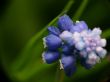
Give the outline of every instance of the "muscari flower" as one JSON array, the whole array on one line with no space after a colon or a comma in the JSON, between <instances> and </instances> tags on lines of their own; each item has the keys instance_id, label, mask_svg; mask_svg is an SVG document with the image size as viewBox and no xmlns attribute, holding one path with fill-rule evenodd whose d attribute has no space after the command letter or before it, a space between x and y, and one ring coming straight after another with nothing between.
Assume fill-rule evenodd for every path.
<instances>
[{"instance_id":1,"label":"muscari flower","mask_svg":"<svg viewBox=\"0 0 110 82\"><path fill-rule=\"evenodd\" d=\"M76 60L79 59L80 59L81 64L86 68L88 69L92 68L95 64L100 62L102 58L104 58L107 52L103 47L107 46L106 45L106 39L100 37L102 32L100 29L101 28L95 28L92 30L88 28L87 24L83 21L79 21L73 22L68 15L64 15L60 17L59 16L58 23L58 28L54 26L52 26L48 27L49 35L43 38L44 46L47 50L43 52L42 57L44 62L50 64L56 61L59 61L60 63L60 69L64 69L66 75L71 77L76 70Z\"/></svg>"}]
</instances>

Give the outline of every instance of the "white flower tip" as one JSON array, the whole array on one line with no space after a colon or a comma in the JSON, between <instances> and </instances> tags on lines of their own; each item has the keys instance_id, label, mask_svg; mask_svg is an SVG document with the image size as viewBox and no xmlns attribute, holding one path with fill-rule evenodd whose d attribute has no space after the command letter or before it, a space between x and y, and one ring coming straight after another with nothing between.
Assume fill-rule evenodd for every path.
<instances>
[{"instance_id":1,"label":"white flower tip","mask_svg":"<svg viewBox=\"0 0 110 82\"><path fill-rule=\"evenodd\" d=\"M77 20L76 23L79 23L81 21Z\"/></svg>"},{"instance_id":2,"label":"white flower tip","mask_svg":"<svg viewBox=\"0 0 110 82\"><path fill-rule=\"evenodd\" d=\"M42 59L45 64L46 62L46 61L44 57L45 52L43 52L42 55Z\"/></svg>"},{"instance_id":3,"label":"white flower tip","mask_svg":"<svg viewBox=\"0 0 110 82\"><path fill-rule=\"evenodd\" d=\"M43 44L45 49L47 47L45 37L43 39Z\"/></svg>"},{"instance_id":4,"label":"white flower tip","mask_svg":"<svg viewBox=\"0 0 110 82\"><path fill-rule=\"evenodd\" d=\"M61 59L59 59L60 65L60 69L64 69L63 65L61 61Z\"/></svg>"}]
</instances>

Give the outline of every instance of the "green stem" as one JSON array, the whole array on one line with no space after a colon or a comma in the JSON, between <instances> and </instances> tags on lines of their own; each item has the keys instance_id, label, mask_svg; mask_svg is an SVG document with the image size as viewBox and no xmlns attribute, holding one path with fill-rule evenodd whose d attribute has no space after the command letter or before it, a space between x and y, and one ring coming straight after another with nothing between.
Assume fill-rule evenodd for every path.
<instances>
[{"instance_id":1,"label":"green stem","mask_svg":"<svg viewBox=\"0 0 110 82\"><path fill-rule=\"evenodd\" d=\"M80 20L79 19L87 5L89 0L83 0L83 1L78 9L72 18L72 19L76 21L76 20Z\"/></svg>"},{"instance_id":2,"label":"green stem","mask_svg":"<svg viewBox=\"0 0 110 82\"><path fill-rule=\"evenodd\" d=\"M74 4L74 0L69 0L69 1L65 7L62 11L63 12L67 13L70 9L73 4Z\"/></svg>"},{"instance_id":3,"label":"green stem","mask_svg":"<svg viewBox=\"0 0 110 82\"><path fill-rule=\"evenodd\" d=\"M60 69L58 65L55 78L55 82L63 82L64 78L64 74L63 70Z\"/></svg>"},{"instance_id":4,"label":"green stem","mask_svg":"<svg viewBox=\"0 0 110 82\"><path fill-rule=\"evenodd\" d=\"M59 82L63 82L64 78L64 74L63 70L60 70L61 74L60 77Z\"/></svg>"}]
</instances>

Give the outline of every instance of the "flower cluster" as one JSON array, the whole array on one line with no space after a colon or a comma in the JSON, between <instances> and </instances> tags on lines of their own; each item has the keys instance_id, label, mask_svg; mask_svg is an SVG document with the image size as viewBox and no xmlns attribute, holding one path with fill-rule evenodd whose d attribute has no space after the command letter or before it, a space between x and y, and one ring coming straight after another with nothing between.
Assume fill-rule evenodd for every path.
<instances>
[{"instance_id":1,"label":"flower cluster","mask_svg":"<svg viewBox=\"0 0 110 82\"><path fill-rule=\"evenodd\" d=\"M49 35L43 38L44 43L44 47L48 49L42 54L43 61L49 64L50 64L58 60L59 60L60 64L60 68L64 70L67 76L72 76L76 69L76 60L80 60L81 64L86 68L88 69L92 67L97 63L99 63L102 58L104 58L107 52L103 47L107 46L106 45L106 40L100 37L102 32L100 29L101 28L95 28L92 30L88 28L87 24L83 21L79 21L73 22L68 15L64 15L60 17L59 18L57 25L58 23L58 28L53 26L48 27L49 33Z\"/></svg>"}]
</instances>

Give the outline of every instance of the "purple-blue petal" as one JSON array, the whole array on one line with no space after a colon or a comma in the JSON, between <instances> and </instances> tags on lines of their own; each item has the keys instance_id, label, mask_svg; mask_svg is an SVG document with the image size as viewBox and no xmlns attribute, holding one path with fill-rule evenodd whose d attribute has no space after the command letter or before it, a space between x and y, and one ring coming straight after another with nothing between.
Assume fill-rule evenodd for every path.
<instances>
[{"instance_id":1,"label":"purple-blue petal","mask_svg":"<svg viewBox=\"0 0 110 82\"><path fill-rule=\"evenodd\" d=\"M67 42L68 46L73 46L74 44L74 42L72 38L68 39Z\"/></svg>"},{"instance_id":2,"label":"purple-blue petal","mask_svg":"<svg viewBox=\"0 0 110 82\"><path fill-rule=\"evenodd\" d=\"M67 55L68 55L72 54L73 50L73 47L67 45L63 45L62 48L62 52Z\"/></svg>"},{"instance_id":3,"label":"purple-blue petal","mask_svg":"<svg viewBox=\"0 0 110 82\"><path fill-rule=\"evenodd\" d=\"M59 52L55 51L47 51L43 53L43 59L46 63L50 64L58 60L60 56Z\"/></svg>"},{"instance_id":4,"label":"purple-blue petal","mask_svg":"<svg viewBox=\"0 0 110 82\"><path fill-rule=\"evenodd\" d=\"M64 15L60 17L58 21L58 27L62 30L70 30L73 26L73 22L69 16L68 15Z\"/></svg>"},{"instance_id":5,"label":"purple-blue petal","mask_svg":"<svg viewBox=\"0 0 110 82\"><path fill-rule=\"evenodd\" d=\"M83 21L79 21L81 22L76 22L76 24L75 25L79 27L81 30L82 31L83 30L87 30L88 28L87 24Z\"/></svg>"},{"instance_id":6,"label":"purple-blue petal","mask_svg":"<svg viewBox=\"0 0 110 82\"><path fill-rule=\"evenodd\" d=\"M73 65L70 67L64 68L65 74L69 77L71 77L76 71L76 67L77 66Z\"/></svg>"},{"instance_id":7,"label":"purple-blue petal","mask_svg":"<svg viewBox=\"0 0 110 82\"><path fill-rule=\"evenodd\" d=\"M83 21L78 21L80 22L76 22L74 26L72 26L74 27L70 29L70 32L74 33L75 32L80 32L84 30L87 30L88 28L87 24Z\"/></svg>"},{"instance_id":8,"label":"purple-blue petal","mask_svg":"<svg viewBox=\"0 0 110 82\"><path fill-rule=\"evenodd\" d=\"M52 34L48 35L46 38L45 36L45 41L46 45L48 48L48 49L52 50L56 50L57 49L61 46L62 42L62 41L58 36Z\"/></svg>"},{"instance_id":9,"label":"purple-blue petal","mask_svg":"<svg viewBox=\"0 0 110 82\"><path fill-rule=\"evenodd\" d=\"M64 70L67 76L72 76L73 74L76 70L76 65L75 67L76 59L72 56L67 56L63 55L61 61L64 68Z\"/></svg>"},{"instance_id":10,"label":"purple-blue petal","mask_svg":"<svg viewBox=\"0 0 110 82\"><path fill-rule=\"evenodd\" d=\"M70 30L70 32L74 33L75 32L81 32L81 29L77 26L73 26Z\"/></svg>"},{"instance_id":11,"label":"purple-blue petal","mask_svg":"<svg viewBox=\"0 0 110 82\"><path fill-rule=\"evenodd\" d=\"M51 35L52 34L53 34L58 36L60 33L60 31L57 27L51 26L52 27L48 27L48 29Z\"/></svg>"},{"instance_id":12,"label":"purple-blue petal","mask_svg":"<svg viewBox=\"0 0 110 82\"><path fill-rule=\"evenodd\" d=\"M64 67L68 67L72 65L75 65L76 59L75 60L74 56L67 56L63 55L61 59L61 61Z\"/></svg>"}]
</instances>

